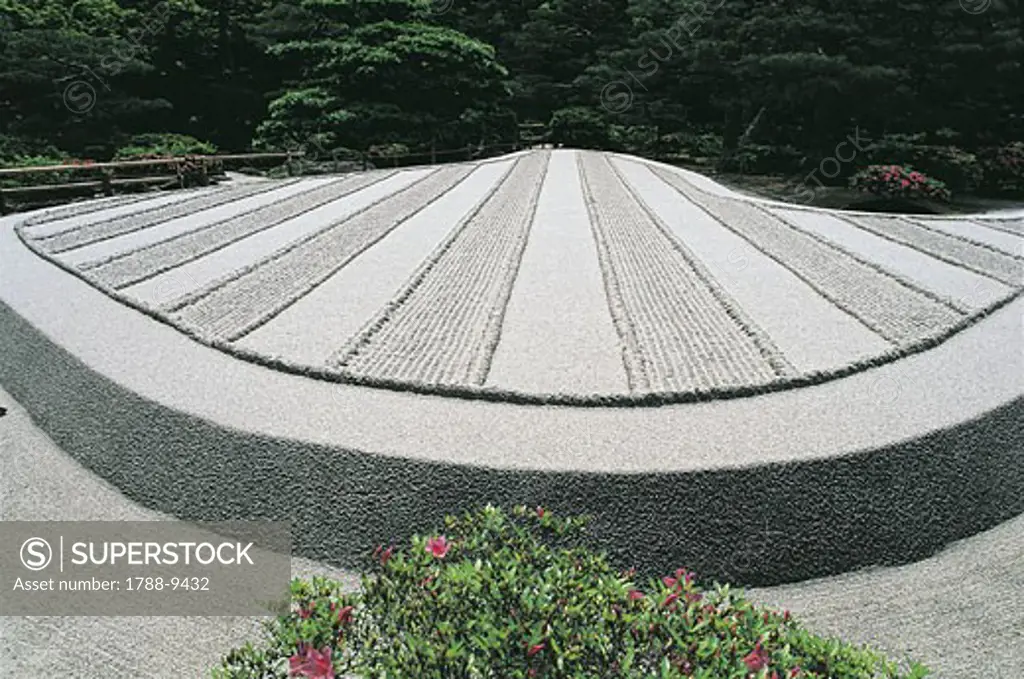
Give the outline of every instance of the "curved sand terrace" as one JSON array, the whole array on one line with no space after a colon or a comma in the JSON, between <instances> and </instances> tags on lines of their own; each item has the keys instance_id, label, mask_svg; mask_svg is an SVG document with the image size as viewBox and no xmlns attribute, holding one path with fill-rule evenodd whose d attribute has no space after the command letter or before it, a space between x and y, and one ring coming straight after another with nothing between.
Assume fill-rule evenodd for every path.
<instances>
[{"instance_id":1,"label":"curved sand terrace","mask_svg":"<svg viewBox=\"0 0 1024 679\"><path fill-rule=\"evenodd\" d=\"M919 557L1024 511L1024 360L1021 355L1020 219L897 220L871 215L845 215L767 204L698 190L688 173L617 156L559 151L526 153L478 164L211 189L140 210L146 201L64 217L63 226L36 212L22 229L28 244L68 270L36 255L12 229L24 216L0 221L0 380L64 449L142 504L185 518L291 518L297 522L296 550L301 555L350 564L373 543L433 525L442 514L483 501L543 503L560 510L593 512L601 541L622 560L661 569L685 563L709 575L749 584L787 581ZM547 407L425 395L311 379L239 360L138 312L142 307L216 345L260 361L277 354L286 368L323 363L327 377L355 369L380 384L414 378L454 394L479 388L500 395L602 395L600 402L643 403L646 394L761 395L648 408ZM485 214L487 189L518 179L517 188L481 223L458 215ZM383 235L379 232L414 207L395 199L419 190L422 202L458 178L459 182ZM128 280L178 264L115 290L131 307L84 281ZM787 370L791 386L822 374L821 384L775 391ZM370 241L358 255L339 264L339 256Z\"/></svg>"},{"instance_id":2,"label":"curved sand terrace","mask_svg":"<svg viewBox=\"0 0 1024 679\"><path fill-rule=\"evenodd\" d=\"M869 643L898 659L908 655L924 662L935 671L934 679L948 679L979 676L995 679L1017 679L1024 652L1017 641L1024 614L1024 514L983 533L952 545L936 556L907 566L873 569L798 584L748 591L751 599L779 608L789 608L816 633L833 634L857 643ZM141 617L0 617L0 665L16 676L48 676L56 667L79 679L124 676L200 677L219 660L227 649L259 637L258 618ZM24 410L0 388L0 405L10 409L0 428L0 510L0 520L163 520L169 518L138 506L70 458L32 424ZM349 573L294 558L292 575L306 577L316 573L330 575L356 588L359 582Z\"/></svg>"},{"instance_id":3,"label":"curved sand terrace","mask_svg":"<svg viewBox=\"0 0 1024 679\"><path fill-rule=\"evenodd\" d=\"M929 348L1015 297L1024 285L1024 221L927 220L794 209L742 199L703 178L638 159L592 152L534 151L499 160L237 186L119 203L106 210L65 208L28 217L16 229L28 247L115 297L210 345L246 359L311 376L379 387L520 402L611 405L655 404L744 395L821 382Z\"/></svg>"}]
</instances>

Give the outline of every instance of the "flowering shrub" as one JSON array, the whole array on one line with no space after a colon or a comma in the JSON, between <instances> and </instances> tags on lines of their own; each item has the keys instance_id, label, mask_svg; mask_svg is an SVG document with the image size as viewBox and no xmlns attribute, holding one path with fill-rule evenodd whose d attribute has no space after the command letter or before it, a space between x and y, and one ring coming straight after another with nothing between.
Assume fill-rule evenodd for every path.
<instances>
[{"instance_id":1,"label":"flowering shrub","mask_svg":"<svg viewBox=\"0 0 1024 679\"><path fill-rule=\"evenodd\" d=\"M540 678L556 677L793 679L918 678L928 673L916 664L907 674L872 651L810 634L789 614L755 606L725 584L702 590L686 568L640 586L633 571L616 572L603 557L575 543L586 523L582 518L559 519L544 509L517 508L511 516L491 506L474 513L446 519L444 534L413 538L408 548L378 547L373 556L373 573L363 576L361 593L344 594L337 583L322 578L292 582L293 610L268 625L269 641L259 648L249 644L228 654L213 675L224 678L261 677L332 679L351 674L374 677L448 678L453 677Z\"/></svg>"},{"instance_id":2,"label":"flowering shrub","mask_svg":"<svg viewBox=\"0 0 1024 679\"><path fill-rule=\"evenodd\" d=\"M981 183L983 170L978 158L975 154L942 140L945 135L937 134L930 141L939 143L927 143L929 134L893 134L883 136L869 144L861 161L873 165L887 165L905 163L930 176L942 180L953 192L973 192Z\"/></svg>"},{"instance_id":3,"label":"flowering shrub","mask_svg":"<svg viewBox=\"0 0 1024 679\"><path fill-rule=\"evenodd\" d=\"M907 165L872 165L856 173L851 179L851 186L874 194L892 198L926 198L942 201L948 201L952 194L943 182L929 177Z\"/></svg>"},{"instance_id":4,"label":"flowering shrub","mask_svg":"<svg viewBox=\"0 0 1024 679\"><path fill-rule=\"evenodd\" d=\"M984 188L990 192L1018 194L1024 193L1024 142L1017 141L998 148L986 149L981 155L984 174Z\"/></svg>"}]
</instances>

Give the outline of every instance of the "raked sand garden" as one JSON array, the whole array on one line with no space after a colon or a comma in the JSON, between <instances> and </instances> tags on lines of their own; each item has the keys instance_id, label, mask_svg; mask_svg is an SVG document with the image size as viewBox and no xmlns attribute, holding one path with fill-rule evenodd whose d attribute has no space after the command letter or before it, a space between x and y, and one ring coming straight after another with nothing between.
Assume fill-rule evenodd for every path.
<instances>
[{"instance_id":1,"label":"raked sand garden","mask_svg":"<svg viewBox=\"0 0 1024 679\"><path fill-rule=\"evenodd\" d=\"M62 451L142 508L183 519L289 519L295 523L295 556L339 567L355 568L373 545L432 527L446 514L486 502L551 506L563 514L592 513L595 539L613 560L667 573L682 563L718 580L765 587L916 561L1024 513L1024 333L1024 215L906 216L819 210L741 196L699 175L626 155L561 149L527 151L479 162L239 184L75 204L0 220L0 383Z\"/></svg>"}]
</instances>

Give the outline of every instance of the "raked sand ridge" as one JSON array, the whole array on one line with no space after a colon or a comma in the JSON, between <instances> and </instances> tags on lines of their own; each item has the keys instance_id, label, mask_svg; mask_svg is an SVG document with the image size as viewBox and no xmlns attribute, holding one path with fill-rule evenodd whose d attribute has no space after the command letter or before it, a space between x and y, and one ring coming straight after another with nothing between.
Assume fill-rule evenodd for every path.
<instances>
[{"instance_id":1,"label":"raked sand ridge","mask_svg":"<svg viewBox=\"0 0 1024 679\"><path fill-rule=\"evenodd\" d=\"M26 245L111 295L155 315L200 341L239 357L330 380L418 392L544 403L638 405L762 393L841 377L933 346L1010 300L1024 288L1024 237L1013 234L1017 222L840 214L780 207L742 198L677 169L628 157L568 150L531 152L486 162L245 185L175 196L112 203L108 209L61 209L28 218L18 230Z\"/></svg>"}]
</instances>

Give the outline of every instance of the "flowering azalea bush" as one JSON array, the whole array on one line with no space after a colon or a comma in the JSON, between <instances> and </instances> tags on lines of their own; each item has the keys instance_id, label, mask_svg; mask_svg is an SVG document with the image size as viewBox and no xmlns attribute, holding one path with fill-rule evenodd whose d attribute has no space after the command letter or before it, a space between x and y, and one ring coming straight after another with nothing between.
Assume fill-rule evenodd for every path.
<instances>
[{"instance_id":1,"label":"flowering azalea bush","mask_svg":"<svg viewBox=\"0 0 1024 679\"><path fill-rule=\"evenodd\" d=\"M756 606L725 584L699 588L693 573L683 569L640 585L634 571L618 572L600 555L580 545L584 518L557 518L545 509L517 508L511 515L491 506L474 513L446 519L444 531L429 537L414 537L408 547L377 547L359 593L343 593L337 583L322 578L292 582L293 610L269 624L267 641L259 647L249 644L228 654L213 675L223 678L257 677L331 679L347 676L436 678L465 677L523 678L596 677L632 678L845 679L924 677L928 671L916 665L905 672L870 650L816 636L805 630L790 614Z\"/></svg>"},{"instance_id":2,"label":"flowering azalea bush","mask_svg":"<svg viewBox=\"0 0 1024 679\"><path fill-rule=\"evenodd\" d=\"M982 154L982 161L984 169L984 188L991 193L1003 193L1019 195L1024 193L1024 142L1017 141L1000 147L986 149Z\"/></svg>"},{"instance_id":3,"label":"flowering azalea bush","mask_svg":"<svg viewBox=\"0 0 1024 679\"><path fill-rule=\"evenodd\" d=\"M947 202L951 197L951 193L943 182L929 177L907 165L872 165L856 173L851 179L851 187L889 198L925 198Z\"/></svg>"}]
</instances>

